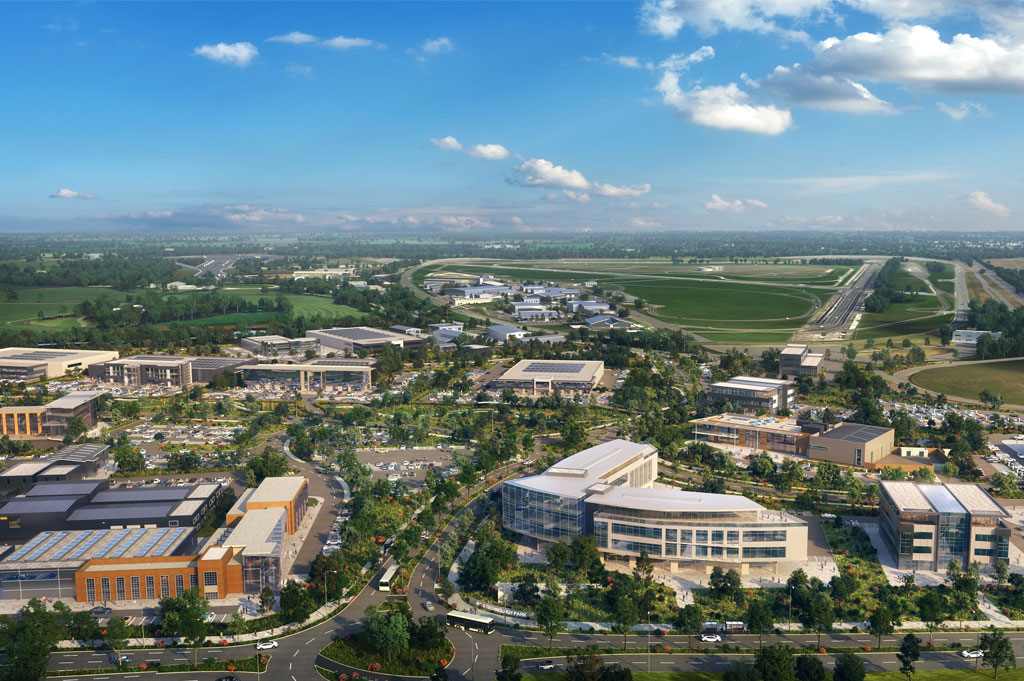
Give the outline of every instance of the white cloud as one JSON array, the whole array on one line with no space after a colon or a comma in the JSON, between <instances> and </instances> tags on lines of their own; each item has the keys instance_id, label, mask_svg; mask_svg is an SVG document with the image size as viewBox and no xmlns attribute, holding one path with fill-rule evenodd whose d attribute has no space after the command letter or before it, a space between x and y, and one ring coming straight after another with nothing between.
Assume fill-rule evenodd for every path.
<instances>
[{"instance_id":1,"label":"white cloud","mask_svg":"<svg viewBox=\"0 0 1024 681\"><path fill-rule=\"evenodd\" d=\"M970 101L962 101L954 105L943 102L937 102L936 105L939 110L954 120L958 121L967 118L973 112L982 116L988 116L989 112L983 105Z\"/></svg>"},{"instance_id":2,"label":"white cloud","mask_svg":"<svg viewBox=\"0 0 1024 681\"><path fill-rule=\"evenodd\" d=\"M563 193L567 198L578 203L585 204L590 202L591 197L588 193L582 192L576 192L567 189L563 189Z\"/></svg>"},{"instance_id":3,"label":"white cloud","mask_svg":"<svg viewBox=\"0 0 1024 681\"><path fill-rule=\"evenodd\" d=\"M721 30L741 30L762 33L777 33L792 40L805 40L807 36L803 31L784 28L774 22L775 17L795 20L808 18L817 13L826 13L832 4L832 0L645 0L640 12L641 26L647 31L665 38L674 38L684 26L689 25L705 34L713 34Z\"/></svg>"},{"instance_id":4,"label":"white cloud","mask_svg":"<svg viewBox=\"0 0 1024 681\"><path fill-rule=\"evenodd\" d=\"M798 63L791 67L777 66L773 72L763 79L759 85L767 92L793 105L828 110L852 113L895 113L894 107L889 103L880 99L861 84L849 78L811 74L800 68Z\"/></svg>"},{"instance_id":5,"label":"white cloud","mask_svg":"<svg viewBox=\"0 0 1024 681\"><path fill-rule=\"evenodd\" d=\"M834 225L843 222L845 218L842 216L828 215L823 216L816 217L816 222L820 224Z\"/></svg>"},{"instance_id":6,"label":"white cloud","mask_svg":"<svg viewBox=\"0 0 1024 681\"><path fill-rule=\"evenodd\" d=\"M635 217L629 220L629 225L634 228L641 229L646 229L659 228L663 225L660 222L656 221L645 220L639 217Z\"/></svg>"},{"instance_id":7,"label":"white cloud","mask_svg":"<svg viewBox=\"0 0 1024 681\"><path fill-rule=\"evenodd\" d=\"M211 45L203 45L195 48L193 54L211 59L211 60L238 66L247 66L258 54L258 49L251 43L247 42L230 43L219 43Z\"/></svg>"},{"instance_id":8,"label":"white cloud","mask_svg":"<svg viewBox=\"0 0 1024 681\"><path fill-rule=\"evenodd\" d=\"M590 188L590 184L580 171L567 169L541 158L532 158L525 161L514 169L525 175L521 180L524 185L550 187L567 189L586 190Z\"/></svg>"},{"instance_id":9,"label":"white cloud","mask_svg":"<svg viewBox=\"0 0 1024 681\"><path fill-rule=\"evenodd\" d=\"M883 184L926 182L949 179L951 173L939 171L912 171L897 173L789 178L771 181L786 184L791 184L800 187L797 194L804 195L839 194L855 193L872 189Z\"/></svg>"},{"instance_id":10,"label":"white cloud","mask_svg":"<svg viewBox=\"0 0 1024 681\"><path fill-rule=\"evenodd\" d=\"M971 206L977 209L997 216L1004 217L1010 215L1011 211L1007 206L998 203L991 199L987 193L982 191L973 191L968 194L967 201Z\"/></svg>"},{"instance_id":11,"label":"white cloud","mask_svg":"<svg viewBox=\"0 0 1024 681\"><path fill-rule=\"evenodd\" d=\"M607 62L631 69L653 69L653 62L646 60L642 60L635 56L617 56L604 53L602 56Z\"/></svg>"},{"instance_id":12,"label":"white cloud","mask_svg":"<svg viewBox=\"0 0 1024 681\"><path fill-rule=\"evenodd\" d=\"M286 34L273 36L267 39L266 42L277 42L293 44L306 44L318 42L319 38L313 35L297 31L293 31Z\"/></svg>"},{"instance_id":13,"label":"white cloud","mask_svg":"<svg viewBox=\"0 0 1024 681\"><path fill-rule=\"evenodd\" d=\"M326 39L319 43L321 46L333 49L344 50L361 47L376 47L380 49L386 46L370 39L362 38L353 38L340 35L333 38Z\"/></svg>"},{"instance_id":14,"label":"white cloud","mask_svg":"<svg viewBox=\"0 0 1024 681\"><path fill-rule=\"evenodd\" d=\"M714 49L710 46L706 45L689 54L681 54L675 53L670 56L659 64L659 68L669 71L678 72L688 70L691 65L715 57Z\"/></svg>"},{"instance_id":15,"label":"white cloud","mask_svg":"<svg viewBox=\"0 0 1024 681\"><path fill-rule=\"evenodd\" d=\"M683 91L679 83L679 74L666 70L657 86L658 91L662 93L663 101L695 124L727 130L738 130L769 135L778 135L793 125L790 110L753 103L749 95L733 83L723 86L695 87L688 91Z\"/></svg>"},{"instance_id":16,"label":"white cloud","mask_svg":"<svg viewBox=\"0 0 1024 681\"><path fill-rule=\"evenodd\" d=\"M305 223L305 218L302 214L282 208L266 208L245 204L224 206L224 218L232 222L243 223L284 222Z\"/></svg>"},{"instance_id":17,"label":"white cloud","mask_svg":"<svg viewBox=\"0 0 1024 681\"><path fill-rule=\"evenodd\" d=\"M443 150L450 151L457 151L462 149L462 146L454 136L448 136L439 139L431 138L430 143Z\"/></svg>"},{"instance_id":18,"label":"white cloud","mask_svg":"<svg viewBox=\"0 0 1024 681\"><path fill-rule=\"evenodd\" d=\"M506 158L510 155L508 150L503 146L499 144L476 144L465 150L467 154L474 157L490 160L501 160ZM448 139L455 139L449 137Z\"/></svg>"},{"instance_id":19,"label":"white cloud","mask_svg":"<svg viewBox=\"0 0 1024 681\"><path fill-rule=\"evenodd\" d=\"M453 43L448 37L441 37L434 39L429 39L420 46L420 50L426 54L442 54L452 52L455 48Z\"/></svg>"},{"instance_id":20,"label":"white cloud","mask_svg":"<svg viewBox=\"0 0 1024 681\"><path fill-rule=\"evenodd\" d=\"M49 23L42 26L48 30L57 31L61 31L65 30L70 31L77 31L79 27L77 20L71 17L65 16L57 16Z\"/></svg>"},{"instance_id":21,"label":"white cloud","mask_svg":"<svg viewBox=\"0 0 1024 681\"><path fill-rule=\"evenodd\" d=\"M165 219L170 218L174 215L174 211L168 210L146 210L142 211L133 211L128 213L128 217L135 219L149 218L158 219Z\"/></svg>"},{"instance_id":22,"label":"white cloud","mask_svg":"<svg viewBox=\"0 0 1024 681\"><path fill-rule=\"evenodd\" d=\"M640 196L649 193L652 186L646 183L638 185L626 186L618 186L596 182L591 184L594 193L602 196L615 198Z\"/></svg>"},{"instance_id":23,"label":"white cloud","mask_svg":"<svg viewBox=\"0 0 1024 681\"><path fill-rule=\"evenodd\" d=\"M50 194L49 198L70 199L94 199L99 198L94 194L76 191L69 189L63 188Z\"/></svg>"},{"instance_id":24,"label":"white cloud","mask_svg":"<svg viewBox=\"0 0 1024 681\"><path fill-rule=\"evenodd\" d=\"M717 194L712 194L710 201L704 203L704 208L709 211L716 212L743 213L750 207L759 208L767 208L768 204L756 199L751 199L728 201L723 199Z\"/></svg>"}]
</instances>

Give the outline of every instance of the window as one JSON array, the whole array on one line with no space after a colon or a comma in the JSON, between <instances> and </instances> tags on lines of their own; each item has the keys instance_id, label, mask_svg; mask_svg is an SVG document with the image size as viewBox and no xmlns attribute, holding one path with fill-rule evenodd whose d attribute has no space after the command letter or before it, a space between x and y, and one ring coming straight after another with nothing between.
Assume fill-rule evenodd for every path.
<instances>
[{"instance_id":1,"label":"window","mask_svg":"<svg viewBox=\"0 0 1024 681\"><path fill-rule=\"evenodd\" d=\"M727 532L727 543L739 543L739 531L731 530Z\"/></svg>"},{"instance_id":2,"label":"window","mask_svg":"<svg viewBox=\"0 0 1024 681\"><path fill-rule=\"evenodd\" d=\"M933 533L929 531L930 532L920 532L914 532L914 539L930 540L933 539Z\"/></svg>"},{"instance_id":3,"label":"window","mask_svg":"<svg viewBox=\"0 0 1024 681\"><path fill-rule=\"evenodd\" d=\"M180 574L175 574L175 595L178 596L182 595L184 592L184 575Z\"/></svg>"},{"instance_id":4,"label":"window","mask_svg":"<svg viewBox=\"0 0 1024 681\"><path fill-rule=\"evenodd\" d=\"M125 589L125 581L124 577L117 577L115 580L115 586L116 600L121 601L126 600Z\"/></svg>"},{"instance_id":5,"label":"window","mask_svg":"<svg viewBox=\"0 0 1024 681\"><path fill-rule=\"evenodd\" d=\"M140 600L140 580L138 576L133 576L130 578L131 590L131 594L132 600Z\"/></svg>"},{"instance_id":6,"label":"window","mask_svg":"<svg viewBox=\"0 0 1024 681\"><path fill-rule=\"evenodd\" d=\"M675 543L665 544L665 556L676 556L677 552L677 547Z\"/></svg>"},{"instance_id":7,"label":"window","mask_svg":"<svg viewBox=\"0 0 1024 681\"><path fill-rule=\"evenodd\" d=\"M913 553L918 554L932 554L932 548L925 546L913 546Z\"/></svg>"},{"instance_id":8,"label":"window","mask_svg":"<svg viewBox=\"0 0 1024 681\"><path fill-rule=\"evenodd\" d=\"M637 537L659 539L663 536L660 528L656 528L616 523L612 523L612 533L633 537Z\"/></svg>"},{"instance_id":9,"label":"window","mask_svg":"<svg viewBox=\"0 0 1024 681\"><path fill-rule=\"evenodd\" d=\"M712 557L720 557L724 555L724 547L717 546L710 547Z\"/></svg>"},{"instance_id":10,"label":"window","mask_svg":"<svg viewBox=\"0 0 1024 681\"><path fill-rule=\"evenodd\" d=\"M743 558L757 559L758 558L786 558L786 547L743 547Z\"/></svg>"},{"instance_id":11,"label":"window","mask_svg":"<svg viewBox=\"0 0 1024 681\"><path fill-rule=\"evenodd\" d=\"M696 541L700 543L707 543L708 539L708 531L704 530L696 530Z\"/></svg>"},{"instance_id":12,"label":"window","mask_svg":"<svg viewBox=\"0 0 1024 681\"><path fill-rule=\"evenodd\" d=\"M160 575L160 590L161 598L166 598L170 596L170 581L168 575Z\"/></svg>"},{"instance_id":13,"label":"window","mask_svg":"<svg viewBox=\"0 0 1024 681\"><path fill-rule=\"evenodd\" d=\"M110 601L110 583L109 578L101 578L101 597L103 601Z\"/></svg>"},{"instance_id":14,"label":"window","mask_svg":"<svg viewBox=\"0 0 1024 681\"><path fill-rule=\"evenodd\" d=\"M724 541L724 532L720 530L716 530L711 532L711 539L713 543L720 543Z\"/></svg>"},{"instance_id":15,"label":"window","mask_svg":"<svg viewBox=\"0 0 1024 681\"><path fill-rule=\"evenodd\" d=\"M708 554L708 547L705 545L695 545L695 556L700 557L706 557Z\"/></svg>"},{"instance_id":16,"label":"window","mask_svg":"<svg viewBox=\"0 0 1024 681\"><path fill-rule=\"evenodd\" d=\"M218 573L215 571L204 571L203 576L203 580L204 586L218 586Z\"/></svg>"},{"instance_id":17,"label":"window","mask_svg":"<svg viewBox=\"0 0 1024 681\"><path fill-rule=\"evenodd\" d=\"M693 542L693 530L680 530L680 542Z\"/></svg>"},{"instance_id":18,"label":"window","mask_svg":"<svg viewBox=\"0 0 1024 681\"><path fill-rule=\"evenodd\" d=\"M996 535L992 534L986 534L988 535L980 534L976 534L974 540L980 542L996 542Z\"/></svg>"},{"instance_id":19,"label":"window","mask_svg":"<svg viewBox=\"0 0 1024 681\"><path fill-rule=\"evenodd\" d=\"M95 580L92 578L88 578L86 581L86 599L89 601L96 601L95 584Z\"/></svg>"},{"instance_id":20,"label":"window","mask_svg":"<svg viewBox=\"0 0 1024 681\"><path fill-rule=\"evenodd\" d=\"M195 573L191 573L189 576L190 589L198 589L198 575Z\"/></svg>"},{"instance_id":21,"label":"window","mask_svg":"<svg viewBox=\"0 0 1024 681\"><path fill-rule=\"evenodd\" d=\"M665 537L666 541L670 541L674 542L677 541L677 529L665 529Z\"/></svg>"},{"instance_id":22,"label":"window","mask_svg":"<svg viewBox=\"0 0 1024 681\"><path fill-rule=\"evenodd\" d=\"M737 557L739 554L739 549L735 547L726 547L727 556L732 557Z\"/></svg>"},{"instance_id":23,"label":"window","mask_svg":"<svg viewBox=\"0 0 1024 681\"><path fill-rule=\"evenodd\" d=\"M984 548L976 548L974 551L974 555L979 556L985 556L990 557L994 555L995 551L989 548L988 549Z\"/></svg>"},{"instance_id":24,"label":"window","mask_svg":"<svg viewBox=\"0 0 1024 681\"><path fill-rule=\"evenodd\" d=\"M156 599L155 580L154 576L150 575L145 577L146 589L146 599Z\"/></svg>"},{"instance_id":25,"label":"window","mask_svg":"<svg viewBox=\"0 0 1024 681\"><path fill-rule=\"evenodd\" d=\"M646 542L632 541L616 539L612 539L610 548L615 551L620 551L636 553L640 553L644 551L653 556L661 556L661 545Z\"/></svg>"},{"instance_id":26,"label":"window","mask_svg":"<svg viewBox=\"0 0 1024 681\"><path fill-rule=\"evenodd\" d=\"M772 531L743 531L743 539L744 543L752 543L773 542L786 541L787 532L784 530L774 530Z\"/></svg>"},{"instance_id":27,"label":"window","mask_svg":"<svg viewBox=\"0 0 1024 681\"><path fill-rule=\"evenodd\" d=\"M178 527L179 525L179 521L175 520L171 520L169 521L168 522L168 527Z\"/></svg>"},{"instance_id":28,"label":"window","mask_svg":"<svg viewBox=\"0 0 1024 681\"><path fill-rule=\"evenodd\" d=\"M913 534L908 532L900 534L900 542L899 553L904 554L911 553L913 544Z\"/></svg>"}]
</instances>

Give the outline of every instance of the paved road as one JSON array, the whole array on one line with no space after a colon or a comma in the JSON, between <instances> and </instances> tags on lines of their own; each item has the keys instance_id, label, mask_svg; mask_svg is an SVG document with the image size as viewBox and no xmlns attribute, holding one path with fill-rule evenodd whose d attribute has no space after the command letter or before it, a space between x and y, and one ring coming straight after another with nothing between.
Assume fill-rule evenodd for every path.
<instances>
[{"instance_id":1,"label":"paved road","mask_svg":"<svg viewBox=\"0 0 1024 681\"><path fill-rule=\"evenodd\" d=\"M864 300L871 294L876 279L882 265L873 261L867 263L856 273L847 286L825 305L821 312L802 329L801 333L823 334L846 330L852 322L856 313L862 309Z\"/></svg>"}]
</instances>

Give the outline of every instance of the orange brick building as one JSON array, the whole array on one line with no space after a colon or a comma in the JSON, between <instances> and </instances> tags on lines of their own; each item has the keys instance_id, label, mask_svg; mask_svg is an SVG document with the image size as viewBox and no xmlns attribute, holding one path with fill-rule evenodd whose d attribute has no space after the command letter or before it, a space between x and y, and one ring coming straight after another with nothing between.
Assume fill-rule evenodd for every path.
<instances>
[{"instance_id":1,"label":"orange brick building","mask_svg":"<svg viewBox=\"0 0 1024 681\"><path fill-rule=\"evenodd\" d=\"M242 566L235 558L236 548L214 546L205 551L202 555L104 559L89 559L75 574L75 600L90 602L113 602L139 600L152 600L179 596L186 590L197 587L209 599L225 598L231 593L242 593Z\"/></svg>"},{"instance_id":2,"label":"orange brick building","mask_svg":"<svg viewBox=\"0 0 1024 681\"><path fill-rule=\"evenodd\" d=\"M284 508L286 512L285 532L290 535L295 533L306 513L308 500L308 483L305 478L297 476L283 476L264 479L257 488L246 489L226 515L225 524L229 527L234 527L247 511L274 508Z\"/></svg>"}]
</instances>

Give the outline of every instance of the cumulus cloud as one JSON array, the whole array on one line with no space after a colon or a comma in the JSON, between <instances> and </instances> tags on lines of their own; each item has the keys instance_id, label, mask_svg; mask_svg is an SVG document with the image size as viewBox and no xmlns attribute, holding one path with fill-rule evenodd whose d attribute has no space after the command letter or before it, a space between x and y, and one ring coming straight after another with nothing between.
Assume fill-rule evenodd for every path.
<instances>
[{"instance_id":1,"label":"cumulus cloud","mask_svg":"<svg viewBox=\"0 0 1024 681\"><path fill-rule=\"evenodd\" d=\"M373 40L365 38L356 38L340 35L333 38L326 39L319 43L321 46L338 50L345 50L362 47L374 47L381 49L386 46Z\"/></svg>"},{"instance_id":2,"label":"cumulus cloud","mask_svg":"<svg viewBox=\"0 0 1024 681\"><path fill-rule=\"evenodd\" d=\"M710 201L704 203L704 208L709 211L713 212L734 213L743 213L749 208L766 208L769 206L762 201L755 199L739 199L732 201L727 201L717 194L712 194Z\"/></svg>"},{"instance_id":3,"label":"cumulus cloud","mask_svg":"<svg viewBox=\"0 0 1024 681\"><path fill-rule=\"evenodd\" d=\"M454 51L455 47L454 43L447 37L442 36L437 38L429 39L417 46L408 49L407 53L414 56L420 61L424 61L433 56L449 53Z\"/></svg>"},{"instance_id":4,"label":"cumulus cloud","mask_svg":"<svg viewBox=\"0 0 1024 681\"><path fill-rule=\"evenodd\" d=\"M267 39L266 42L276 42L292 44L306 44L318 42L320 40L316 36L298 31L293 31L286 34L273 36Z\"/></svg>"},{"instance_id":5,"label":"cumulus cloud","mask_svg":"<svg viewBox=\"0 0 1024 681\"><path fill-rule=\"evenodd\" d=\"M951 104L941 101L936 103L937 108L942 112L954 120L959 121L968 117L972 112L978 115L986 116L990 114L983 105L970 101L962 101L956 104Z\"/></svg>"},{"instance_id":6,"label":"cumulus cloud","mask_svg":"<svg viewBox=\"0 0 1024 681\"><path fill-rule=\"evenodd\" d=\"M678 72L688 70L691 65L715 57L714 49L710 46L704 45L693 52L688 54L684 54L676 53L671 55L659 64L659 68L667 71Z\"/></svg>"},{"instance_id":7,"label":"cumulus cloud","mask_svg":"<svg viewBox=\"0 0 1024 681\"><path fill-rule=\"evenodd\" d=\"M761 81L760 85L767 92L785 101L790 105L852 113L896 113L894 107L889 103L878 98L863 85L849 78L808 73L797 64L791 67L777 66L775 70Z\"/></svg>"},{"instance_id":8,"label":"cumulus cloud","mask_svg":"<svg viewBox=\"0 0 1024 681\"><path fill-rule=\"evenodd\" d=\"M532 158L525 161L514 169L523 174L519 181L524 185L549 187L579 190L586 190L590 188L590 183L579 170L571 170L541 158Z\"/></svg>"},{"instance_id":9,"label":"cumulus cloud","mask_svg":"<svg viewBox=\"0 0 1024 681\"><path fill-rule=\"evenodd\" d=\"M658 91L662 93L663 101L694 124L726 130L737 130L768 135L778 135L792 126L792 116L788 109L755 103L747 93L743 91L734 83L723 86L695 87L688 91L682 89L679 82L679 73L665 70L657 86Z\"/></svg>"},{"instance_id":10,"label":"cumulus cloud","mask_svg":"<svg viewBox=\"0 0 1024 681\"><path fill-rule=\"evenodd\" d=\"M591 197L588 193L582 192L575 192L565 188L562 193L569 199L578 203L585 204L590 202Z\"/></svg>"},{"instance_id":11,"label":"cumulus cloud","mask_svg":"<svg viewBox=\"0 0 1024 681\"><path fill-rule=\"evenodd\" d=\"M617 186L608 184L593 182L592 189L596 194L607 197L619 198L624 197L634 197L643 195L651 192L651 186L647 183L629 186Z\"/></svg>"},{"instance_id":12,"label":"cumulus cloud","mask_svg":"<svg viewBox=\"0 0 1024 681\"><path fill-rule=\"evenodd\" d=\"M222 43L204 45L194 48L193 54L205 57L214 61L243 67L249 64L259 54L257 49L251 42L239 42L230 44Z\"/></svg>"},{"instance_id":13,"label":"cumulus cloud","mask_svg":"<svg viewBox=\"0 0 1024 681\"><path fill-rule=\"evenodd\" d=\"M653 62L646 60L642 60L638 57L625 55L617 56L604 53L601 57L607 62L631 69L653 69Z\"/></svg>"},{"instance_id":14,"label":"cumulus cloud","mask_svg":"<svg viewBox=\"0 0 1024 681\"><path fill-rule=\"evenodd\" d=\"M490 160L501 160L507 158L510 154L508 150L503 146L499 144L476 144L465 150L467 154L474 157ZM454 139L449 137L448 139Z\"/></svg>"},{"instance_id":15,"label":"cumulus cloud","mask_svg":"<svg viewBox=\"0 0 1024 681\"><path fill-rule=\"evenodd\" d=\"M806 40L806 32L783 27L776 23L775 18L800 19L828 11L834 0L645 0L640 11L640 22L643 29L664 38L674 38L684 26L691 26L703 34L714 34L721 30L739 30L763 33L776 33L793 40Z\"/></svg>"},{"instance_id":16,"label":"cumulus cloud","mask_svg":"<svg viewBox=\"0 0 1024 681\"><path fill-rule=\"evenodd\" d=\"M462 150L462 146L454 136L447 136L439 139L435 138L431 138L430 143L443 150L450 151L457 151Z\"/></svg>"},{"instance_id":17,"label":"cumulus cloud","mask_svg":"<svg viewBox=\"0 0 1024 681\"><path fill-rule=\"evenodd\" d=\"M99 198L94 194L77 191L65 188L62 188L52 193L48 197L59 199L94 199Z\"/></svg>"},{"instance_id":18,"label":"cumulus cloud","mask_svg":"<svg viewBox=\"0 0 1024 681\"><path fill-rule=\"evenodd\" d=\"M977 209L997 216L1004 217L1010 215L1011 211L1007 206L997 203L984 191L973 191L968 194L967 199L968 204Z\"/></svg>"},{"instance_id":19,"label":"cumulus cloud","mask_svg":"<svg viewBox=\"0 0 1024 681\"><path fill-rule=\"evenodd\" d=\"M638 217L630 218L629 224L631 227L639 229L650 229L659 228L663 225L657 221L646 220Z\"/></svg>"}]
</instances>

